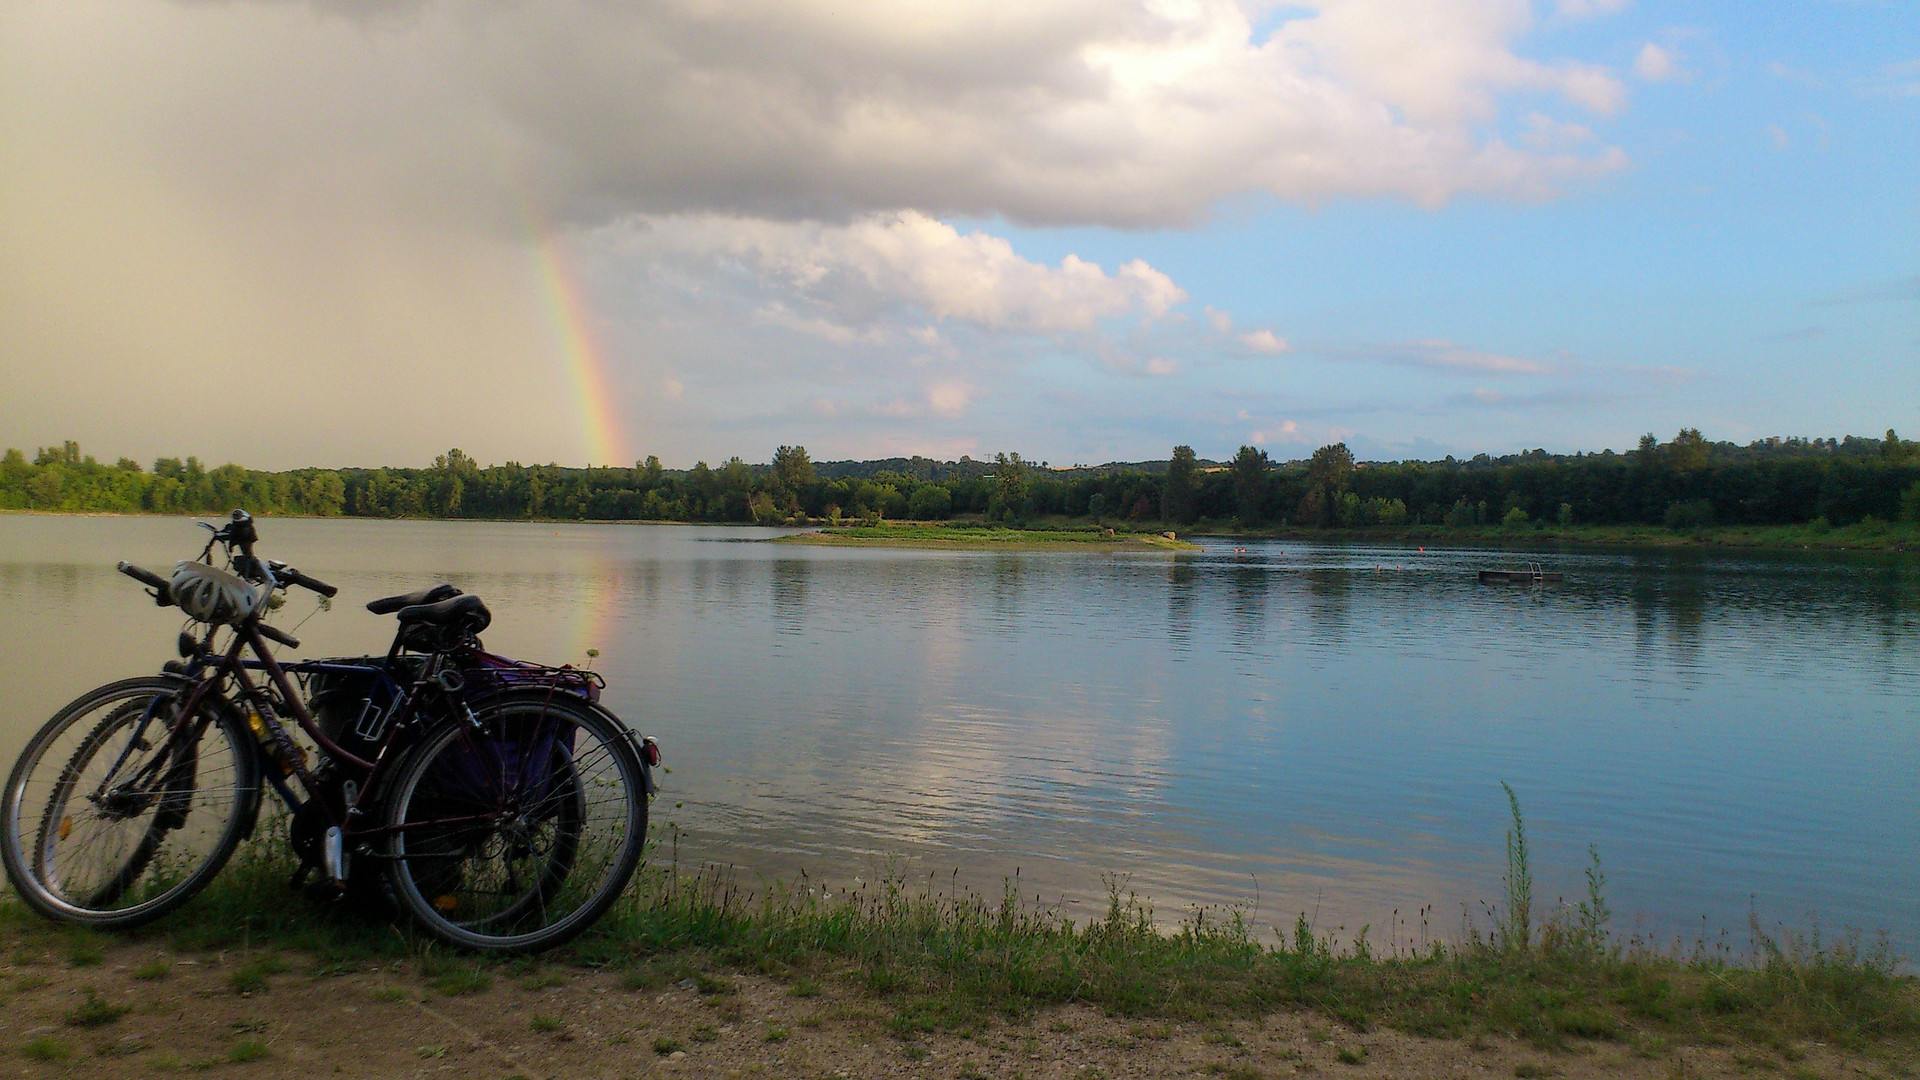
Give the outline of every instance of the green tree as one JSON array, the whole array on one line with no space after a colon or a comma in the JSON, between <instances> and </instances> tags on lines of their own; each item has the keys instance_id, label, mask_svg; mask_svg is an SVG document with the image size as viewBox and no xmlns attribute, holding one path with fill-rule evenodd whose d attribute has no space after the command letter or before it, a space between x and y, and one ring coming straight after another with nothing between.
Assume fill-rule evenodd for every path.
<instances>
[{"instance_id":1,"label":"green tree","mask_svg":"<svg viewBox=\"0 0 1920 1080\"><path fill-rule=\"evenodd\" d=\"M1184 444L1175 446L1172 451L1162 491L1162 519L1184 524L1194 521L1196 461L1196 454L1192 447Z\"/></svg>"},{"instance_id":2,"label":"green tree","mask_svg":"<svg viewBox=\"0 0 1920 1080\"><path fill-rule=\"evenodd\" d=\"M1003 520L1023 513L1029 482L1029 467L1019 453L1000 452L995 455L993 480L994 484L992 501L989 507L989 516L997 520Z\"/></svg>"},{"instance_id":3,"label":"green tree","mask_svg":"<svg viewBox=\"0 0 1920 1080\"><path fill-rule=\"evenodd\" d=\"M1907 522L1920 524L1920 481L1916 481L1904 491L1900 500L1900 517Z\"/></svg>"},{"instance_id":4,"label":"green tree","mask_svg":"<svg viewBox=\"0 0 1920 1080\"><path fill-rule=\"evenodd\" d=\"M810 489L815 483L815 470L806 449L800 445L789 446L783 445L777 448L772 465L775 483L798 495Z\"/></svg>"},{"instance_id":5,"label":"green tree","mask_svg":"<svg viewBox=\"0 0 1920 1080\"><path fill-rule=\"evenodd\" d=\"M770 495L764 490L753 495L749 503L749 509L753 522L762 525L776 525L785 521L785 516L780 509L776 507Z\"/></svg>"},{"instance_id":6,"label":"green tree","mask_svg":"<svg viewBox=\"0 0 1920 1080\"><path fill-rule=\"evenodd\" d=\"M1261 519L1270 461L1266 451L1244 445L1239 448L1229 468L1235 501L1236 515L1241 522L1251 524Z\"/></svg>"},{"instance_id":7,"label":"green tree","mask_svg":"<svg viewBox=\"0 0 1920 1080\"><path fill-rule=\"evenodd\" d=\"M1356 467L1350 450L1343 442L1320 447L1309 460L1306 471L1306 489L1296 511L1297 520L1302 524L1322 527L1340 520Z\"/></svg>"},{"instance_id":8,"label":"green tree","mask_svg":"<svg viewBox=\"0 0 1920 1080\"><path fill-rule=\"evenodd\" d=\"M1321 447L1315 451L1308 464L1308 476L1311 483L1324 487L1330 496L1343 492L1350 486L1356 468L1354 458L1348 447L1343 442Z\"/></svg>"},{"instance_id":9,"label":"green tree","mask_svg":"<svg viewBox=\"0 0 1920 1080\"><path fill-rule=\"evenodd\" d=\"M923 484L915 488L909 499L909 516L916 520L938 520L948 518L951 512L951 494L948 488L938 484Z\"/></svg>"},{"instance_id":10,"label":"green tree","mask_svg":"<svg viewBox=\"0 0 1920 1080\"><path fill-rule=\"evenodd\" d=\"M33 475L27 480L26 487L32 506L39 509L53 509L59 507L65 485L65 470L57 463L51 461L37 466Z\"/></svg>"},{"instance_id":11,"label":"green tree","mask_svg":"<svg viewBox=\"0 0 1920 1080\"><path fill-rule=\"evenodd\" d=\"M1667 448L1668 457L1674 469L1683 472L1699 469L1707 464L1709 445L1697 428L1682 428Z\"/></svg>"}]
</instances>

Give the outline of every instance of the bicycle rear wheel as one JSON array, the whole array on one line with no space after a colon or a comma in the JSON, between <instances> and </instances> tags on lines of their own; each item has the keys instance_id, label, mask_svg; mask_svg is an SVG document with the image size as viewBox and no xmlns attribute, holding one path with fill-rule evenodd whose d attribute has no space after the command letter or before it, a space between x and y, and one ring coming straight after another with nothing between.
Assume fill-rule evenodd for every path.
<instances>
[{"instance_id":1,"label":"bicycle rear wheel","mask_svg":"<svg viewBox=\"0 0 1920 1080\"><path fill-rule=\"evenodd\" d=\"M493 699L478 706L472 721L452 718L433 728L402 764L385 800L393 893L424 930L453 945L480 950L531 952L551 948L579 934L606 912L630 879L641 857L648 816L639 760L619 722L583 703L537 691Z\"/></svg>"},{"instance_id":2,"label":"bicycle rear wheel","mask_svg":"<svg viewBox=\"0 0 1920 1080\"><path fill-rule=\"evenodd\" d=\"M203 700L193 715L182 717L179 709L189 685L177 679L150 677L109 684L84 695L57 713L32 739L11 772L0 808L0 858L19 895L34 909L54 920L110 928L129 927L149 921L183 904L219 871L251 825L258 807L259 784L252 740L217 700Z\"/></svg>"}]
</instances>

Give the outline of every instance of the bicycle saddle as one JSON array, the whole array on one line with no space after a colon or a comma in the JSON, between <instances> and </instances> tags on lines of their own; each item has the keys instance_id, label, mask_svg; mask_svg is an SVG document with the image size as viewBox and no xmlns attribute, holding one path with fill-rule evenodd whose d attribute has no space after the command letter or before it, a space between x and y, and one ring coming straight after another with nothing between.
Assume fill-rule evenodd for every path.
<instances>
[{"instance_id":1,"label":"bicycle saddle","mask_svg":"<svg viewBox=\"0 0 1920 1080\"><path fill-rule=\"evenodd\" d=\"M400 611L405 608L434 603L461 595L461 590L451 584L441 583L415 592L380 598L368 603L365 608L373 614L388 614Z\"/></svg>"},{"instance_id":2,"label":"bicycle saddle","mask_svg":"<svg viewBox=\"0 0 1920 1080\"><path fill-rule=\"evenodd\" d=\"M451 596L438 602L410 605L399 610L398 617L402 624L426 624L457 633L476 634L490 626L491 614L479 596L464 594Z\"/></svg>"}]
</instances>

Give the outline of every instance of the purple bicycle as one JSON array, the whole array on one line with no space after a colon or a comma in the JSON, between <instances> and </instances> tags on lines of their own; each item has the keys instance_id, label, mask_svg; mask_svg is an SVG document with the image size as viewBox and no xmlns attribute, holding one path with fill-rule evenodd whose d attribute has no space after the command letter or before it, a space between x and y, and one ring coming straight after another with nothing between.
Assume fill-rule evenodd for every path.
<instances>
[{"instance_id":1,"label":"purple bicycle","mask_svg":"<svg viewBox=\"0 0 1920 1080\"><path fill-rule=\"evenodd\" d=\"M180 906L213 879L257 822L264 787L286 802L298 868L293 879L339 893L371 885L387 894L427 933L462 948L517 952L549 949L586 929L612 906L640 863L660 749L600 705L601 676L588 670L525 663L486 652L477 636L492 620L482 600L448 585L372 601L369 611L397 616L397 632L387 654L280 664L267 642L297 649L298 640L262 621L291 586L331 598L338 590L282 563L256 557L256 524L237 509L195 560L179 563L169 578L121 562L119 571L150 586L157 604L179 607L190 619L163 674L102 685L60 710L31 740L11 772L0 808L0 858L21 899L52 920L104 928L138 926Z\"/></svg>"}]
</instances>

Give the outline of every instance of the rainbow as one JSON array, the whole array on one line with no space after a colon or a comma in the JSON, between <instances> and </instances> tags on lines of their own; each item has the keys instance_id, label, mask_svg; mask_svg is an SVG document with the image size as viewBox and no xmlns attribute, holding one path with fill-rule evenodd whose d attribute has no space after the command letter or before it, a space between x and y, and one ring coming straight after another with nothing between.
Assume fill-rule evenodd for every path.
<instances>
[{"instance_id":1,"label":"rainbow","mask_svg":"<svg viewBox=\"0 0 1920 1080\"><path fill-rule=\"evenodd\" d=\"M631 464L620 419L615 409L605 355L594 329L590 303L558 235L537 212L529 208L533 229L540 289L573 387L589 463L624 467Z\"/></svg>"}]
</instances>

